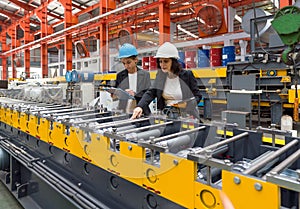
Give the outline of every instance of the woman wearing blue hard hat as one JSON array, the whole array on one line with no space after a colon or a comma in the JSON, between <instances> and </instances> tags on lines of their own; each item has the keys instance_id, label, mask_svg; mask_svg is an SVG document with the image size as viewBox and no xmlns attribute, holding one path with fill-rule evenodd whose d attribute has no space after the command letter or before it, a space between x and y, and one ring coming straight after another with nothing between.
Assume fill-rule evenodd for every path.
<instances>
[{"instance_id":1,"label":"woman wearing blue hard hat","mask_svg":"<svg viewBox=\"0 0 300 209\"><path fill-rule=\"evenodd\" d=\"M139 101L150 86L150 73L137 67L138 57L137 59L138 53L136 47L128 43L124 43L121 47L119 51L119 55L118 57L123 64L125 69L118 73L116 80L116 87L125 90L127 93L135 98L135 100L128 99L124 100L120 99L119 102L119 108L128 113L131 113L134 108ZM149 107L145 107L145 114L150 114L150 110Z\"/></svg>"},{"instance_id":2,"label":"woman wearing blue hard hat","mask_svg":"<svg viewBox=\"0 0 300 209\"><path fill-rule=\"evenodd\" d=\"M132 119L140 117L145 111L145 109L154 98L157 98L157 108L160 110L164 110L167 108L178 108L183 112L193 116L199 119L199 112L197 108L197 105L200 101L202 97L198 86L197 85L197 81L193 75L192 71L184 70L178 60L179 56L177 48L169 42L166 42L159 47L157 52L155 58L157 58L159 71L158 71L154 83L144 95L133 112Z\"/></svg>"}]
</instances>

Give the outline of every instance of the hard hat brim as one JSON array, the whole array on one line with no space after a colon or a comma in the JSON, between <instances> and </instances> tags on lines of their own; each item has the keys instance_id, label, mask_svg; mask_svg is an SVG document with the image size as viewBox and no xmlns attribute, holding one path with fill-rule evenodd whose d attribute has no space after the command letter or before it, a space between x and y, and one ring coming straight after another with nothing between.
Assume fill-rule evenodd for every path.
<instances>
[{"instance_id":1,"label":"hard hat brim","mask_svg":"<svg viewBox=\"0 0 300 209\"><path fill-rule=\"evenodd\" d=\"M154 56L154 58L174 58L178 60L180 57L174 57L160 56Z\"/></svg>"}]
</instances>

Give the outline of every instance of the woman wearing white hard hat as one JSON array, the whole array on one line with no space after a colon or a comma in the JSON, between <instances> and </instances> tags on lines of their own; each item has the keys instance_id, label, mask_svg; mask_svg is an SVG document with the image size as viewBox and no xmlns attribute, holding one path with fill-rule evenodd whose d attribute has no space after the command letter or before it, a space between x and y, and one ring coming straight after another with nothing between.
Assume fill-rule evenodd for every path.
<instances>
[{"instance_id":1,"label":"woman wearing white hard hat","mask_svg":"<svg viewBox=\"0 0 300 209\"><path fill-rule=\"evenodd\" d=\"M144 113L145 109L154 98L157 98L157 107L159 110L163 110L167 107L174 106L180 108L184 112L195 117L199 119L199 112L197 108L197 105L200 101L202 97L199 89L197 85L197 81L191 71L184 70L178 60L179 56L177 48L169 42L165 42L164 44L159 47L157 53L155 57L158 61L158 67L159 67L154 84L150 87L148 91L144 94L141 100L136 107L133 112L132 119L138 118Z\"/></svg>"},{"instance_id":2,"label":"woman wearing white hard hat","mask_svg":"<svg viewBox=\"0 0 300 209\"><path fill-rule=\"evenodd\" d=\"M125 69L117 74L116 83L116 87L125 90L127 93L135 98L135 100L127 99L119 99L119 109L123 110L129 113L131 113L133 109L140 100L144 94L150 86L150 73L137 67L138 57L137 59L138 53L136 47L128 43L124 43L121 47L119 51L119 55L118 57L123 64ZM145 107L145 114L151 113L149 107Z\"/></svg>"}]
</instances>

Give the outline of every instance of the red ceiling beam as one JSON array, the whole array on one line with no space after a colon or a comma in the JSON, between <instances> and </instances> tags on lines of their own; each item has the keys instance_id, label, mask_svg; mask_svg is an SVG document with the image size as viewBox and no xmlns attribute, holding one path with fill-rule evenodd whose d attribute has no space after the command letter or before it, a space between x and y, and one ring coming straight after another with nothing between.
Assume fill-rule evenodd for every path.
<instances>
[{"instance_id":1,"label":"red ceiling beam","mask_svg":"<svg viewBox=\"0 0 300 209\"><path fill-rule=\"evenodd\" d=\"M262 2L262 0L243 0L238 2L232 3L229 2L229 6L233 7L234 8L247 5L252 5L254 3Z\"/></svg>"},{"instance_id":2,"label":"red ceiling beam","mask_svg":"<svg viewBox=\"0 0 300 209\"><path fill-rule=\"evenodd\" d=\"M80 6L73 3L72 6L72 7L76 8L80 10L84 10L85 9Z\"/></svg>"},{"instance_id":3,"label":"red ceiling beam","mask_svg":"<svg viewBox=\"0 0 300 209\"><path fill-rule=\"evenodd\" d=\"M0 12L1 13L9 17L9 18L13 20L17 20L23 17L14 14L1 9Z\"/></svg>"},{"instance_id":4,"label":"red ceiling beam","mask_svg":"<svg viewBox=\"0 0 300 209\"><path fill-rule=\"evenodd\" d=\"M11 0L9 1L22 8L23 8L26 13L26 14L30 11L32 11L36 9L37 8L28 4L23 3L17 0ZM58 19L63 20L63 18L58 15L54 14L50 12L49 14L48 12L48 15Z\"/></svg>"},{"instance_id":5,"label":"red ceiling beam","mask_svg":"<svg viewBox=\"0 0 300 209\"><path fill-rule=\"evenodd\" d=\"M64 20L65 19L60 16L55 14L54 14L50 12L48 12L47 15L48 15L55 18L60 20Z\"/></svg>"},{"instance_id":6,"label":"red ceiling beam","mask_svg":"<svg viewBox=\"0 0 300 209\"><path fill-rule=\"evenodd\" d=\"M89 7L88 7L85 9L75 14L77 16L79 16L86 13L98 8L99 8L99 4L97 3L93 5ZM74 4L73 5L74 7Z\"/></svg>"},{"instance_id":7,"label":"red ceiling beam","mask_svg":"<svg viewBox=\"0 0 300 209\"><path fill-rule=\"evenodd\" d=\"M22 8L27 12L31 11L35 9L35 7L31 6L28 4L23 3L17 0L9 0L9 1Z\"/></svg>"},{"instance_id":8,"label":"red ceiling beam","mask_svg":"<svg viewBox=\"0 0 300 209\"><path fill-rule=\"evenodd\" d=\"M18 24L19 22L17 21L21 19L19 18L23 18L22 17L6 11L4 10L0 10L0 13L4 14L10 18L11 19ZM32 20L30 21L35 24L39 24L39 22ZM4 23L8 26L10 25L8 23Z\"/></svg>"}]
</instances>

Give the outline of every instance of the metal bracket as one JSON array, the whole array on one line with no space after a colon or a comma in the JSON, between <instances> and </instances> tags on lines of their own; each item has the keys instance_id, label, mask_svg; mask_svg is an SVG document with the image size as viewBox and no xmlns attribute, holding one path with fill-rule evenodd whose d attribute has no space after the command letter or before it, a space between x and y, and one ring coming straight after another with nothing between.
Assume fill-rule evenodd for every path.
<instances>
[{"instance_id":1,"label":"metal bracket","mask_svg":"<svg viewBox=\"0 0 300 209\"><path fill-rule=\"evenodd\" d=\"M5 183L8 184L10 183L10 172L8 172L7 174L6 172L5 179Z\"/></svg>"},{"instance_id":2,"label":"metal bracket","mask_svg":"<svg viewBox=\"0 0 300 209\"><path fill-rule=\"evenodd\" d=\"M29 182L31 183L27 183L20 185L17 189L17 197L20 198L24 197L33 193L38 192L39 189L38 184L37 182Z\"/></svg>"},{"instance_id":3,"label":"metal bracket","mask_svg":"<svg viewBox=\"0 0 300 209\"><path fill-rule=\"evenodd\" d=\"M208 166L213 167L221 168L222 170L226 170L230 171L233 164L234 163L229 162L229 161L217 159L210 156L204 155L202 155L188 154L187 159L194 161L200 164Z\"/></svg>"},{"instance_id":4,"label":"metal bracket","mask_svg":"<svg viewBox=\"0 0 300 209\"><path fill-rule=\"evenodd\" d=\"M167 147L163 147L159 145L155 144L152 144L148 142L138 141L138 145L143 146L141 147L152 149L150 150L155 150L159 152L165 152L167 151Z\"/></svg>"}]
</instances>

